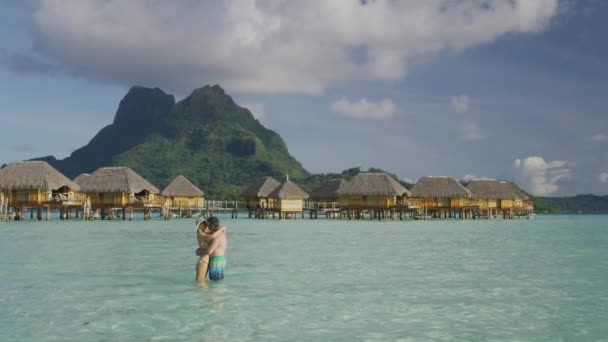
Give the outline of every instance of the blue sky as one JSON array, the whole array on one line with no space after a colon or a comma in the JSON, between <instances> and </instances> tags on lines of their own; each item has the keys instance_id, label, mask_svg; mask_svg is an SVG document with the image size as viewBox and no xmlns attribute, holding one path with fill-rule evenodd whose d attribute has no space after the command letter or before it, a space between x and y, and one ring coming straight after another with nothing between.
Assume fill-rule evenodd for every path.
<instances>
[{"instance_id":1,"label":"blue sky","mask_svg":"<svg viewBox=\"0 0 608 342\"><path fill-rule=\"evenodd\" d=\"M8 1L0 3L0 123L0 163L48 155L64 158L112 120L119 102L132 84L159 87L181 99L197 86L219 83L242 105L251 109L261 122L283 135L292 154L311 172L334 172L355 166L384 168L413 181L424 175L447 175L459 178L484 177L511 179L538 195L608 194L608 115L605 103L608 92L608 48L603 42L608 31L608 5L601 1L519 0L459 1L371 1L363 5L358 1L288 2L280 0L187 1L167 2L81 0L77 1L34 0L26 2Z\"/></svg>"}]
</instances>

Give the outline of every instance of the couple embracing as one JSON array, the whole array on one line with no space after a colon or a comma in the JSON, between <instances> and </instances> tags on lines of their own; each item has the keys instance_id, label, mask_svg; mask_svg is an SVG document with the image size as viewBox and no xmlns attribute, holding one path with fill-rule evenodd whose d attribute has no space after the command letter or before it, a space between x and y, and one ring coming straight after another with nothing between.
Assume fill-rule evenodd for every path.
<instances>
[{"instance_id":1,"label":"couple embracing","mask_svg":"<svg viewBox=\"0 0 608 342\"><path fill-rule=\"evenodd\" d=\"M207 272L209 273L209 279L213 281L218 281L224 278L225 259L224 255L227 247L227 241L225 227L220 226L218 218L213 216L206 219L200 218L196 220L197 234L197 238L199 246L196 253L199 257L196 267L196 281L203 284L206 280Z\"/></svg>"}]
</instances>

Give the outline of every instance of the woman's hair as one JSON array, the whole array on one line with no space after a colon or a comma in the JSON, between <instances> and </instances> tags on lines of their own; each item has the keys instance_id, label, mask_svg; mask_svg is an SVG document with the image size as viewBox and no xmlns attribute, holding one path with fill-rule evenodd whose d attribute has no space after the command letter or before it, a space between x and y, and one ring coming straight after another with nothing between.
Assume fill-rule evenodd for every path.
<instances>
[{"instance_id":1,"label":"woman's hair","mask_svg":"<svg viewBox=\"0 0 608 342\"><path fill-rule=\"evenodd\" d=\"M220 227L219 226L219 219L217 217L213 216L207 219L207 224L208 222L209 227L214 228Z\"/></svg>"},{"instance_id":2,"label":"woman's hair","mask_svg":"<svg viewBox=\"0 0 608 342\"><path fill-rule=\"evenodd\" d=\"M207 225L207 221L204 218L200 217L196 219L195 225L197 228L202 224L203 224Z\"/></svg>"}]
</instances>

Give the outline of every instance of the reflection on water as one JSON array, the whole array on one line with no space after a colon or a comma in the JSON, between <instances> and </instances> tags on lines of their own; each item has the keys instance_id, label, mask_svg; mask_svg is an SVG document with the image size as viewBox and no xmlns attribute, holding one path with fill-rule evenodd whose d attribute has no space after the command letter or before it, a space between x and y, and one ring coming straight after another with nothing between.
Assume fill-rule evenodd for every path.
<instances>
[{"instance_id":1,"label":"reflection on water","mask_svg":"<svg viewBox=\"0 0 608 342\"><path fill-rule=\"evenodd\" d=\"M608 216L541 216L532 221L356 222L326 220L264 221L243 219L227 220L229 245L225 280L200 286L193 282L196 244L191 221L0 223L0 341L87 340L195 340L206 341L266 340L324 340L341 341L364 340L600 340L608 335L608 296L608 261L605 252L608 241Z\"/></svg>"}]
</instances>

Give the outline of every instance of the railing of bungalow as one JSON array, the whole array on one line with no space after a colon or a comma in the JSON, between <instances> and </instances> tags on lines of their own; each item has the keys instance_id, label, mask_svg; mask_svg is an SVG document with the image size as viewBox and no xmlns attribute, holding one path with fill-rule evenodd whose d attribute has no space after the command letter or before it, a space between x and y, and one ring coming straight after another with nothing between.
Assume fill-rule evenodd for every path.
<instances>
[{"instance_id":1,"label":"railing of bungalow","mask_svg":"<svg viewBox=\"0 0 608 342\"><path fill-rule=\"evenodd\" d=\"M304 209L309 210L339 210L340 208L340 203L338 202L329 202L319 201L321 202L313 201L305 201L304 205Z\"/></svg>"},{"instance_id":2,"label":"railing of bungalow","mask_svg":"<svg viewBox=\"0 0 608 342\"><path fill-rule=\"evenodd\" d=\"M223 211L242 210L246 209L246 202L240 201L218 200L206 200L204 208L208 210L217 211ZM271 208L264 208L267 209L273 209Z\"/></svg>"},{"instance_id":3,"label":"railing of bungalow","mask_svg":"<svg viewBox=\"0 0 608 342\"><path fill-rule=\"evenodd\" d=\"M53 202L65 205L82 205L86 202L87 195L82 193L61 193L53 195L52 200Z\"/></svg>"},{"instance_id":4,"label":"railing of bungalow","mask_svg":"<svg viewBox=\"0 0 608 342\"><path fill-rule=\"evenodd\" d=\"M199 199L187 199L183 200L173 200L171 204L172 208L202 208L205 206L203 205L199 205L200 201Z\"/></svg>"},{"instance_id":5,"label":"railing of bungalow","mask_svg":"<svg viewBox=\"0 0 608 342\"><path fill-rule=\"evenodd\" d=\"M419 199L414 198L410 198L406 200L405 199L405 204L406 204L408 208L420 208L422 205L422 201Z\"/></svg>"},{"instance_id":6,"label":"railing of bungalow","mask_svg":"<svg viewBox=\"0 0 608 342\"><path fill-rule=\"evenodd\" d=\"M138 197L139 196L135 196L131 198L134 205L135 204L141 204L145 206L156 206L161 207L165 204L166 200L166 198L162 196L154 196L153 198L148 196L144 196Z\"/></svg>"}]
</instances>

